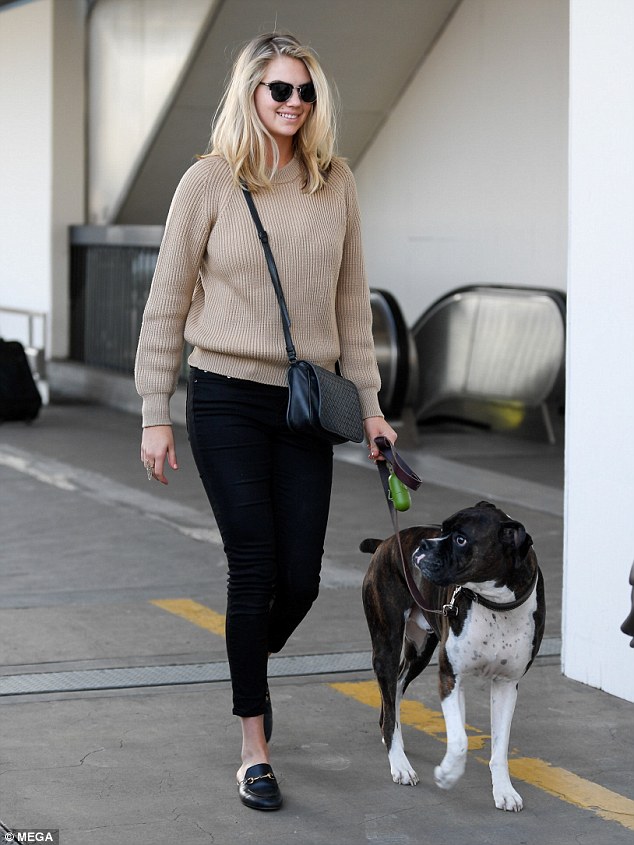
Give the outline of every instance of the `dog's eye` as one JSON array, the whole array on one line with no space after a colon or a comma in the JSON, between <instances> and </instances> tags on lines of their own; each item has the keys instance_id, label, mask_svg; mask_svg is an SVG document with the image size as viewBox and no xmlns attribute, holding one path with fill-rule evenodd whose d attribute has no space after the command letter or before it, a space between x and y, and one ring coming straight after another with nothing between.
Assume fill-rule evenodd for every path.
<instances>
[{"instance_id":1,"label":"dog's eye","mask_svg":"<svg viewBox=\"0 0 634 845\"><path fill-rule=\"evenodd\" d=\"M463 547L467 545L467 539L462 535L456 535L454 538L454 541L458 547Z\"/></svg>"}]
</instances>

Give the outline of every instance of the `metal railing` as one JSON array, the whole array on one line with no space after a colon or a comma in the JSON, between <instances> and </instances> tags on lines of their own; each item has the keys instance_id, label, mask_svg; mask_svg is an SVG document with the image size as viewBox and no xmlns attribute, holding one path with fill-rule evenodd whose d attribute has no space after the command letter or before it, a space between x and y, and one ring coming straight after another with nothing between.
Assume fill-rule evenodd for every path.
<instances>
[{"instance_id":1,"label":"metal railing","mask_svg":"<svg viewBox=\"0 0 634 845\"><path fill-rule=\"evenodd\" d=\"M549 442L555 443L555 436L548 404L564 375L566 305L565 294L556 290L495 285L475 285L450 292L433 304L416 323L412 332L419 360L425 364L419 370L418 391L414 405L417 422L446 416L512 429L519 426L530 409L540 409Z\"/></svg>"},{"instance_id":2,"label":"metal railing","mask_svg":"<svg viewBox=\"0 0 634 845\"><path fill-rule=\"evenodd\" d=\"M406 325L402 312L394 296L386 290L372 289L370 296L373 320L373 336L375 349L382 385L379 395L379 402L385 414L391 417L400 417L405 406L412 404L412 387L416 385L418 369L416 349L410 332Z\"/></svg>"},{"instance_id":3,"label":"metal railing","mask_svg":"<svg viewBox=\"0 0 634 845\"><path fill-rule=\"evenodd\" d=\"M159 226L125 227L80 226L71 228L71 269L70 290L71 308L70 359L121 373L133 373L136 349L143 313L156 263L163 229Z\"/></svg>"}]
</instances>

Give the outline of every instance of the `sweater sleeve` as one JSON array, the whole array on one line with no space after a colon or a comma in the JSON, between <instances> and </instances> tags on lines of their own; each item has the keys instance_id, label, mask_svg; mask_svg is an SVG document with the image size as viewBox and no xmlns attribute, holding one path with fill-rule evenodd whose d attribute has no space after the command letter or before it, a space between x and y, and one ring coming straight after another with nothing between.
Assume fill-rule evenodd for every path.
<instances>
[{"instance_id":1,"label":"sweater sleeve","mask_svg":"<svg viewBox=\"0 0 634 845\"><path fill-rule=\"evenodd\" d=\"M208 160L200 160L187 170L177 187L170 208L147 303L144 312L135 365L135 380L137 391L143 400L143 427L170 424L169 401L177 386L184 343L184 329L200 267L211 230L212 217L209 207L207 185L211 168Z\"/></svg>"},{"instance_id":2,"label":"sweater sleeve","mask_svg":"<svg viewBox=\"0 0 634 845\"><path fill-rule=\"evenodd\" d=\"M372 318L369 289L366 276L362 248L359 210L355 181L348 167L344 166L345 197L347 209L347 225L337 289L337 324L341 350L340 361L342 375L354 382L359 392L363 418L382 415L377 396L380 387L380 378L375 354L372 330Z\"/></svg>"}]
</instances>

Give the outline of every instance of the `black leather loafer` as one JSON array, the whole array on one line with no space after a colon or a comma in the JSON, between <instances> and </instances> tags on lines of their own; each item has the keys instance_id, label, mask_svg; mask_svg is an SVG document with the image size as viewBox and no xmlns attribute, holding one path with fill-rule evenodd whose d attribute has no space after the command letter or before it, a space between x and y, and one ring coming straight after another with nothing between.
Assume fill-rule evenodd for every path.
<instances>
[{"instance_id":1,"label":"black leather loafer","mask_svg":"<svg viewBox=\"0 0 634 845\"><path fill-rule=\"evenodd\" d=\"M277 781L270 765L265 763L252 766L246 770L244 779L238 786L240 800L247 806L259 810L278 810L282 804L282 796Z\"/></svg>"},{"instance_id":2,"label":"black leather loafer","mask_svg":"<svg viewBox=\"0 0 634 845\"><path fill-rule=\"evenodd\" d=\"M263 722L265 738L267 743L270 741L273 730L273 718L272 707L269 690L267 685L265 707Z\"/></svg>"}]
</instances>

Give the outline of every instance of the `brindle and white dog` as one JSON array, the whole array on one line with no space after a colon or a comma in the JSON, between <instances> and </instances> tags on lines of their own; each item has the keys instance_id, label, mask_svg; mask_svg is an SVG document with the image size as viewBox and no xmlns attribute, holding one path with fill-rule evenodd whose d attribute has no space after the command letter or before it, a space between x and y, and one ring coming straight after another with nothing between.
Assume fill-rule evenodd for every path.
<instances>
[{"instance_id":1,"label":"brindle and white dog","mask_svg":"<svg viewBox=\"0 0 634 845\"><path fill-rule=\"evenodd\" d=\"M544 630L545 610L543 579L529 535L523 526L486 501L452 515L440 526L413 527L399 532L406 564L410 565L424 610L415 602L406 582L395 535L384 541L365 540L360 550L374 552L363 586L363 602L373 646L373 664L382 695L381 727L394 782L415 785L419 780L405 753L400 724L400 703L407 686L425 668L439 642L439 687L447 734L447 751L433 775L439 788L450 789L464 773L468 748L462 679L465 674L483 675L491 681L491 772L495 807L515 812L523 808L522 798L511 785L508 768L508 745L519 680L526 673L538 651Z\"/></svg>"}]
</instances>

